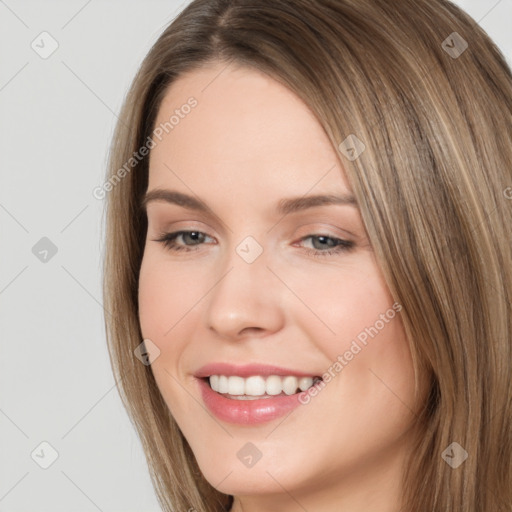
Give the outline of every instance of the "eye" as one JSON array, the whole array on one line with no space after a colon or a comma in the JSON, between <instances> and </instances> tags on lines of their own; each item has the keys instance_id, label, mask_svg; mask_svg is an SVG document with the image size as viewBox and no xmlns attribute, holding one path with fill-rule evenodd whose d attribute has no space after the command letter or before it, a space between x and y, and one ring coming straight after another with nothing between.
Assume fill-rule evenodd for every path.
<instances>
[{"instance_id":1,"label":"eye","mask_svg":"<svg viewBox=\"0 0 512 512\"><path fill-rule=\"evenodd\" d=\"M311 238L313 249L306 249L306 252L311 255L320 257L333 255L352 250L355 246L354 242L333 237L321 234L309 235L301 239L302 242Z\"/></svg>"},{"instance_id":2,"label":"eye","mask_svg":"<svg viewBox=\"0 0 512 512\"><path fill-rule=\"evenodd\" d=\"M162 243L165 247L171 251L187 251L187 252L195 250L193 247L204 243L205 239L210 237L204 233L197 231L184 231L186 230L169 233L165 233L155 241ZM185 245L178 244L178 240L181 238ZM192 242L191 244L187 244L188 240Z\"/></svg>"},{"instance_id":3,"label":"eye","mask_svg":"<svg viewBox=\"0 0 512 512\"><path fill-rule=\"evenodd\" d=\"M163 233L160 238L156 239L155 241L162 243L166 249L174 252L183 251L188 252L196 250L195 248L205 243L206 238L213 239L204 233L199 231L188 231L184 230L170 233ZM321 234L311 235L301 238L300 243L311 238L313 249L305 248L307 254L315 256L328 256L350 251L355 247L354 242L341 239Z\"/></svg>"}]
</instances>

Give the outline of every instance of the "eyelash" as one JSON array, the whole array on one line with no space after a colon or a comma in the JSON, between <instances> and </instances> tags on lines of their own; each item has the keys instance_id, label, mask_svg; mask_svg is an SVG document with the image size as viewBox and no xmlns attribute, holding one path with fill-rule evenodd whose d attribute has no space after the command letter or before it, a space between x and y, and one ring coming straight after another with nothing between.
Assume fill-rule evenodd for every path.
<instances>
[{"instance_id":1,"label":"eyelash","mask_svg":"<svg viewBox=\"0 0 512 512\"><path fill-rule=\"evenodd\" d=\"M300 239L301 242L310 238L323 238L336 241L337 243L335 247L331 249L323 251L316 249L305 249L306 253L315 257L321 257L334 255L349 251L353 249L355 245L354 242L328 236L329 235L316 234L318 235L309 235ZM209 236L199 231L189 231L184 230L171 233L163 233L160 238L153 241L162 243L166 249L175 252L182 252L180 251L190 252L196 250L188 247L194 247L202 244L197 244L194 246L182 246L176 244L176 240L179 236L194 233Z\"/></svg>"}]
</instances>

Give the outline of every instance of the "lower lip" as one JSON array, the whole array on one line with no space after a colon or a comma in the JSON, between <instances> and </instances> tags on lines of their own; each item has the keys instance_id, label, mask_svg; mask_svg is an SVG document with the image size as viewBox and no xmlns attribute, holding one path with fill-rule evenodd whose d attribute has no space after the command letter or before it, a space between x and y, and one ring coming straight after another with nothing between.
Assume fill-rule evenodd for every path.
<instances>
[{"instance_id":1,"label":"lower lip","mask_svg":"<svg viewBox=\"0 0 512 512\"><path fill-rule=\"evenodd\" d=\"M242 425L251 425L268 422L277 418L281 417L301 405L298 399L299 394L289 395L280 395L270 398L247 400L242 400L230 399L212 390L208 383L202 379L198 379L203 400L208 409L218 418L226 422Z\"/></svg>"}]
</instances>

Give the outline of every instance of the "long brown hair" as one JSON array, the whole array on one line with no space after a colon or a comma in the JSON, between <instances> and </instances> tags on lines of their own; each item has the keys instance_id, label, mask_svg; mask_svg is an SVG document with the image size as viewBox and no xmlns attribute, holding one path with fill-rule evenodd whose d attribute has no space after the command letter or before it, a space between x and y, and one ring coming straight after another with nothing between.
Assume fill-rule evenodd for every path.
<instances>
[{"instance_id":1,"label":"long brown hair","mask_svg":"<svg viewBox=\"0 0 512 512\"><path fill-rule=\"evenodd\" d=\"M139 205L148 183L148 158L138 156L151 135L162 98L177 77L214 60L254 67L286 85L311 108L340 155L378 261L392 294L400 305L417 376L426 376L428 400L417 420L420 427L415 449L404 472L404 507L405 511L484 512L512 511L512 234L512 74L501 52L472 18L446 0L194 0L166 29L145 58L127 96L113 140L106 183L102 189L107 201L104 289L107 337L112 366L123 402L140 437L160 503L164 510L228 511L233 499L215 490L202 476L191 450L162 399L149 366L142 365L133 352L142 340L138 317L138 279L148 223ZM457 469L442 455L456 441L469 456Z\"/></svg>"}]
</instances>

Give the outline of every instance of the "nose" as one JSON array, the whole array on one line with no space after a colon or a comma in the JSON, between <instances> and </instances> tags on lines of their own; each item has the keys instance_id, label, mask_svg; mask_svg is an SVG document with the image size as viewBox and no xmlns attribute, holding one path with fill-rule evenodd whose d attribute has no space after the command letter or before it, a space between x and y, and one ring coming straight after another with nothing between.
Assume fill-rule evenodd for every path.
<instances>
[{"instance_id":1,"label":"nose","mask_svg":"<svg viewBox=\"0 0 512 512\"><path fill-rule=\"evenodd\" d=\"M284 286L269 269L265 251L255 261L248 263L233 249L223 270L208 296L209 300L206 313L207 327L221 337L228 340L238 340L244 337L262 337L279 330L283 327L285 315L283 309L285 303Z\"/></svg>"}]
</instances>

